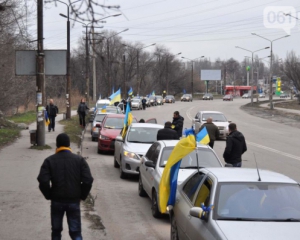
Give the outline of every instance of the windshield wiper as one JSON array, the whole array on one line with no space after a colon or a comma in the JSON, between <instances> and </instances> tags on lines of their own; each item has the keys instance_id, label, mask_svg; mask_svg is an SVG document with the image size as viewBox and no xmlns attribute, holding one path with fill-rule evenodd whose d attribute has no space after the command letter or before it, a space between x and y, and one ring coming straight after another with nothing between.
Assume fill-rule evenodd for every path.
<instances>
[{"instance_id":1,"label":"windshield wiper","mask_svg":"<svg viewBox=\"0 0 300 240\"><path fill-rule=\"evenodd\" d=\"M219 220L234 221L264 221L261 219L252 219L248 218L250 219L246 218L240 218L236 217L238 218L232 217L233 218L229 217L228 217L226 218L220 218L216 219Z\"/></svg>"},{"instance_id":2,"label":"windshield wiper","mask_svg":"<svg viewBox=\"0 0 300 240\"><path fill-rule=\"evenodd\" d=\"M292 218L288 218L284 219L272 219L267 221L285 222L300 222L300 219Z\"/></svg>"},{"instance_id":3,"label":"windshield wiper","mask_svg":"<svg viewBox=\"0 0 300 240\"><path fill-rule=\"evenodd\" d=\"M197 169L198 167L196 166L188 166L184 167L180 167L180 169ZM199 169L200 168L203 168L201 167L199 165Z\"/></svg>"}]
</instances>

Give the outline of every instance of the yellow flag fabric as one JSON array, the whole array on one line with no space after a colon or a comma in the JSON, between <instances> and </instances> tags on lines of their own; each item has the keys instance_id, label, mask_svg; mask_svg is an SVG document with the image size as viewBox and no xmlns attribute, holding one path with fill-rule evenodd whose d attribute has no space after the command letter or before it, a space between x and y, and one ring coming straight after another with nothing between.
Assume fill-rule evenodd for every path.
<instances>
[{"instance_id":1,"label":"yellow flag fabric","mask_svg":"<svg viewBox=\"0 0 300 240\"><path fill-rule=\"evenodd\" d=\"M168 201L170 193L170 173L171 167L179 161L184 157L196 149L196 143L194 135L189 135L185 138L182 138L176 145L170 155L166 165L163 172L159 186L159 204L161 213L165 213L166 211Z\"/></svg>"},{"instance_id":2,"label":"yellow flag fabric","mask_svg":"<svg viewBox=\"0 0 300 240\"><path fill-rule=\"evenodd\" d=\"M206 135L200 142L201 144L208 145L210 141L209 135Z\"/></svg>"}]
</instances>

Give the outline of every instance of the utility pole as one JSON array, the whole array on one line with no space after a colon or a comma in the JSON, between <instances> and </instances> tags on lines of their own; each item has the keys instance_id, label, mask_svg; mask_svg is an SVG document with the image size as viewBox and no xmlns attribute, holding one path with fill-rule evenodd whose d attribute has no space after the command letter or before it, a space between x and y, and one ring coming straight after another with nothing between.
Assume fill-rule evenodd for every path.
<instances>
[{"instance_id":1,"label":"utility pole","mask_svg":"<svg viewBox=\"0 0 300 240\"><path fill-rule=\"evenodd\" d=\"M93 101L94 101L98 100L96 98L96 58L95 45L94 30L94 26L92 26L92 36L93 52Z\"/></svg>"},{"instance_id":2,"label":"utility pole","mask_svg":"<svg viewBox=\"0 0 300 240\"><path fill-rule=\"evenodd\" d=\"M45 83L44 76L45 78L44 67L44 60L43 37L43 0L38 0L37 3L37 27L38 31L37 48L37 53L36 62L37 64L36 83L37 111L37 130L36 134L37 146L44 146L45 144L45 133L44 110L45 112L44 106L46 105L45 94Z\"/></svg>"},{"instance_id":3,"label":"utility pole","mask_svg":"<svg viewBox=\"0 0 300 240\"><path fill-rule=\"evenodd\" d=\"M123 75L124 79L124 96L123 94L125 100L126 98L126 57L124 52L123 57L123 71L124 77Z\"/></svg>"},{"instance_id":4,"label":"utility pole","mask_svg":"<svg viewBox=\"0 0 300 240\"><path fill-rule=\"evenodd\" d=\"M89 53L88 36L88 25L84 26L86 27L86 40L85 38L86 42L86 101L88 107L89 105Z\"/></svg>"}]
</instances>

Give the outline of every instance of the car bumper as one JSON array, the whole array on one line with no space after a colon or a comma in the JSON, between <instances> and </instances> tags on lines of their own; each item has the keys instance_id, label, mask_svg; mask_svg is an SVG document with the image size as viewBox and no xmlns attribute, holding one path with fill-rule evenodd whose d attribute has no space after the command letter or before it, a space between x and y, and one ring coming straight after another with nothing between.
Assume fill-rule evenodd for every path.
<instances>
[{"instance_id":1,"label":"car bumper","mask_svg":"<svg viewBox=\"0 0 300 240\"><path fill-rule=\"evenodd\" d=\"M139 109L141 107L138 105L132 105L131 108L134 109Z\"/></svg>"},{"instance_id":2,"label":"car bumper","mask_svg":"<svg viewBox=\"0 0 300 240\"><path fill-rule=\"evenodd\" d=\"M99 132L92 132L92 138L98 138L99 136Z\"/></svg>"},{"instance_id":3,"label":"car bumper","mask_svg":"<svg viewBox=\"0 0 300 240\"><path fill-rule=\"evenodd\" d=\"M139 175L139 172L140 160L133 159L125 156L123 156L122 163L122 169L124 173L134 175Z\"/></svg>"},{"instance_id":4,"label":"car bumper","mask_svg":"<svg viewBox=\"0 0 300 240\"><path fill-rule=\"evenodd\" d=\"M114 151L115 149L114 144L115 146L115 140L103 140L99 139L98 142L98 149L102 151Z\"/></svg>"},{"instance_id":5,"label":"car bumper","mask_svg":"<svg viewBox=\"0 0 300 240\"><path fill-rule=\"evenodd\" d=\"M181 101L190 101L190 99L181 99Z\"/></svg>"}]
</instances>

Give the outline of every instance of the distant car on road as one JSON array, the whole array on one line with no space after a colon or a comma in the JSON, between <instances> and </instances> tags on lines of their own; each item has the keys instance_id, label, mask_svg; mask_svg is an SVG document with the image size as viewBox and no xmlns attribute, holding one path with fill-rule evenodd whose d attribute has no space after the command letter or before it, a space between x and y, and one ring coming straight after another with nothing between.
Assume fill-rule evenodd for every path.
<instances>
[{"instance_id":1,"label":"distant car on road","mask_svg":"<svg viewBox=\"0 0 300 240\"><path fill-rule=\"evenodd\" d=\"M148 150L152 143L157 142L157 133L159 129L163 129L165 126L157 124L150 123L154 121L156 123L156 119L150 119L143 123L134 123L129 126L128 130L124 139L120 135L116 137L115 145L114 162L114 167L119 167L120 171L120 178L125 178L129 175L139 175L140 161L142 157Z\"/></svg>"},{"instance_id":2,"label":"distant car on road","mask_svg":"<svg viewBox=\"0 0 300 240\"><path fill-rule=\"evenodd\" d=\"M281 93L280 96L280 98L288 98L288 94L284 93Z\"/></svg>"},{"instance_id":3,"label":"distant car on road","mask_svg":"<svg viewBox=\"0 0 300 240\"><path fill-rule=\"evenodd\" d=\"M206 123L207 118L211 117L213 119L213 123L218 127L220 134L220 138L227 138L225 137L229 134L228 129L229 122L225 116L222 112L212 111L199 111L196 115L194 119L192 119L193 128L194 128L196 133L198 133L201 126L205 123Z\"/></svg>"},{"instance_id":4,"label":"distant car on road","mask_svg":"<svg viewBox=\"0 0 300 240\"><path fill-rule=\"evenodd\" d=\"M227 94L229 95L225 95L223 98L223 101L233 101L233 96L231 94Z\"/></svg>"},{"instance_id":5,"label":"distant car on road","mask_svg":"<svg viewBox=\"0 0 300 240\"><path fill-rule=\"evenodd\" d=\"M191 240L205 239L209 240L214 239L223 240L252 239L261 240L270 239L275 240L290 239L295 240L299 239L300 219L300 188L297 182L284 175L266 170L251 169L243 168L203 168L198 171L194 171L185 181L178 184L176 195L176 203L170 213L171 229L170 233L171 235L170 239ZM202 209L213 205L213 209L204 213Z\"/></svg>"},{"instance_id":6,"label":"distant car on road","mask_svg":"<svg viewBox=\"0 0 300 240\"><path fill-rule=\"evenodd\" d=\"M157 101L156 96L153 96L153 95L149 97L149 102L151 106L157 106Z\"/></svg>"},{"instance_id":7,"label":"distant car on road","mask_svg":"<svg viewBox=\"0 0 300 240\"><path fill-rule=\"evenodd\" d=\"M211 93L207 93L201 98L204 100L213 100L213 95Z\"/></svg>"},{"instance_id":8,"label":"distant car on road","mask_svg":"<svg viewBox=\"0 0 300 240\"><path fill-rule=\"evenodd\" d=\"M156 95L157 106L158 105L163 105L164 104L163 99L163 97L158 95Z\"/></svg>"},{"instance_id":9,"label":"distant car on road","mask_svg":"<svg viewBox=\"0 0 300 240\"><path fill-rule=\"evenodd\" d=\"M184 94L181 98L181 103L183 101L192 102L193 100L193 96L190 94Z\"/></svg>"},{"instance_id":10,"label":"distant car on road","mask_svg":"<svg viewBox=\"0 0 300 240\"><path fill-rule=\"evenodd\" d=\"M179 140L166 140L153 143L147 152L142 158L140 164L139 191L139 196L143 197L148 195L150 197L152 204L151 208L152 210L152 215L156 218L161 217L161 211L158 204L158 190L161 177L165 166L173 149ZM198 144L197 149L190 153L190 154L183 158L180 167L178 177L178 183L182 182L192 174L195 170L199 168L212 167L221 167L223 166L221 162L216 154L213 149L206 145ZM198 165L197 161L196 150L198 153Z\"/></svg>"},{"instance_id":11,"label":"distant car on road","mask_svg":"<svg viewBox=\"0 0 300 240\"><path fill-rule=\"evenodd\" d=\"M175 103L175 99L173 95L167 95L165 98L165 103Z\"/></svg>"},{"instance_id":12,"label":"distant car on road","mask_svg":"<svg viewBox=\"0 0 300 240\"><path fill-rule=\"evenodd\" d=\"M131 104L131 108L132 110L136 109L139 110L143 108L142 106L142 102L141 99L137 98L133 98L135 99L132 99Z\"/></svg>"},{"instance_id":13,"label":"distant car on road","mask_svg":"<svg viewBox=\"0 0 300 240\"><path fill-rule=\"evenodd\" d=\"M265 98L267 96L263 93L260 93L259 96L259 98Z\"/></svg>"},{"instance_id":14,"label":"distant car on road","mask_svg":"<svg viewBox=\"0 0 300 240\"><path fill-rule=\"evenodd\" d=\"M242 98L247 98L251 97L251 95L247 93L246 93L244 94L243 94Z\"/></svg>"}]
</instances>

